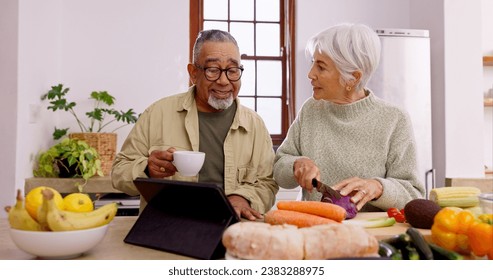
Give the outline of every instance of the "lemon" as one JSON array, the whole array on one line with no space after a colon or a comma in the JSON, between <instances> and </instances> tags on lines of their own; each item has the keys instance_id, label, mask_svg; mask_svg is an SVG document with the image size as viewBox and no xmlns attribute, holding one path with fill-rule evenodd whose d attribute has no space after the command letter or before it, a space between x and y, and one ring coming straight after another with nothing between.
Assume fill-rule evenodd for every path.
<instances>
[{"instance_id":1,"label":"lemon","mask_svg":"<svg viewBox=\"0 0 493 280\"><path fill-rule=\"evenodd\" d=\"M54 197L55 205L60 209L64 209L64 204L63 199L60 193L56 190L50 187L44 186L39 186L29 191L25 198L25 207L28 212L33 218L37 220L37 212L43 201L42 190L46 189L50 189L54 193Z\"/></svg>"},{"instance_id":2,"label":"lemon","mask_svg":"<svg viewBox=\"0 0 493 280\"><path fill-rule=\"evenodd\" d=\"M94 210L94 206L92 201L90 197L86 194L82 193L71 193L63 198L65 209L65 210L75 212L89 212Z\"/></svg>"}]
</instances>

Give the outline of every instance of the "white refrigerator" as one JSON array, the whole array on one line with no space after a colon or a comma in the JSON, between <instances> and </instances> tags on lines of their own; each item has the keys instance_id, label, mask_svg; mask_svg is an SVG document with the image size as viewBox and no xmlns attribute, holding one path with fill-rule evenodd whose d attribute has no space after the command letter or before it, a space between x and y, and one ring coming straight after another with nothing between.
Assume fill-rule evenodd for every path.
<instances>
[{"instance_id":1,"label":"white refrigerator","mask_svg":"<svg viewBox=\"0 0 493 280\"><path fill-rule=\"evenodd\" d=\"M381 58L379 66L367 85L374 92L376 96L395 104L407 111L410 116L413 125L415 138L417 143L417 158L420 177L427 190L426 197L431 189L435 187L435 172L432 165L431 85L430 54L430 39L428 30L403 29L375 29L380 38L382 47Z\"/></svg>"}]
</instances>

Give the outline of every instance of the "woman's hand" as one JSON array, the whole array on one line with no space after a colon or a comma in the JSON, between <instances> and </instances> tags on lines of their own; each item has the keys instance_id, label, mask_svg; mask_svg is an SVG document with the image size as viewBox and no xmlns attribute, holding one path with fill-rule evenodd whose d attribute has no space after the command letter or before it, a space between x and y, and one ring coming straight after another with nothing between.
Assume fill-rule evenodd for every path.
<instances>
[{"instance_id":1,"label":"woman's hand","mask_svg":"<svg viewBox=\"0 0 493 280\"><path fill-rule=\"evenodd\" d=\"M374 179L363 179L358 177L354 177L342 181L331 187L334 189L340 191L340 194L344 196L348 195L352 195L351 201L356 204L358 211L368 202L381 196L383 192L383 187L379 181Z\"/></svg>"},{"instance_id":2,"label":"woman's hand","mask_svg":"<svg viewBox=\"0 0 493 280\"><path fill-rule=\"evenodd\" d=\"M162 178L166 177L173 176L177 171L176 167L172 164L173 158L173 153L176 149L172 147L165 151L154 150L150 153L148 160L148 170L150 178Z\"/></svg>"},{"instance_id":3,"label":"woman's hand","mask_svg":"<svg viewBox=\"0 0 493 280\"><path fill-rule=\"evenodd\" d=\"M300 158L295 161L293 167L293 173L296 180L300 186L310 192L313 190L312 179L317 178L315 179L320 180L320 170L311 159L307 158Z\"/></svg>"}]
</instances>

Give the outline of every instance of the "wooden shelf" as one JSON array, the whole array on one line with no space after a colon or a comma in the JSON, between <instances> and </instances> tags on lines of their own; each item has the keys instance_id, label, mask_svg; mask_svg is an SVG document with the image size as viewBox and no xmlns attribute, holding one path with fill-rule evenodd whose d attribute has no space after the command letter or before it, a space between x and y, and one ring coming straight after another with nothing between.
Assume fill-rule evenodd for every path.
<instances>
[{"instance_id":1,"label":"wooden shelf","mask_svg":"<svg viewBox=\"0 0 493 280\"><path fill-rule=\"evenodd\" d=\"M483 56L483 65L486 66L493 66L493 56Z\"/></svg>"},{"instance_id":2,"label":"wooden shelf","mask_svg":"<svg viewBox=\"0 0 493 280\"><path fill-rule=\"evenodd\" d=\"M25 181L24 190L26 194L32 189L39 186L48 186L52 187L58 191L63 194L70 193L79 192L76 183L84 184L84 179L62 178L26 178ZM84 188L84 192L89 193L121 193L119 190L113 189L110 176L100 177L96 176L88 180L87 184Z\"/></svg>"},{"instance_id":3,"label":"wooden shelf","mask_svg":"<svg viewBox=\"0 0 493 280\"><path fill-rule=\"evenodd\" d=\"M449 187L460 186L471 186L479 188L483 193L489 192L493 192L493 178L488 175L487 176L486 173L484 178L445 178L445 186Z\"/></svg>"}]
</instances>

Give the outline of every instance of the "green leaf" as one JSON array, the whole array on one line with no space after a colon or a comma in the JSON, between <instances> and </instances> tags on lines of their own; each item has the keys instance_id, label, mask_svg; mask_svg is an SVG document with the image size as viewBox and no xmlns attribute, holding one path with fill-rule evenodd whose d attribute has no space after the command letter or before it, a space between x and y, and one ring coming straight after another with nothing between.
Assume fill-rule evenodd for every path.
<instances>
[{"instance_id":1,"label":"green leaf","mask_svg":"<svg viewBox=\"0 0 493 280\"><path fill-rule=\"evenodd\" d=\"M98 121L102 121L103 119L103 110L99 108L95 108L94 111L87 112L86 115L90 118L94 119Z\"/></svg>"},{"instance_id":2,"label":"green leaf","mask_svg":"<svg viewBox=\"0 0 493 280\"><path fill-rule=\"evenodd\" d=\"M71 166L75 164L76 164L77 161L75 160L77 159L71 156L67 158L69 159L68 160L69 166Z\"/></svg>"},{"instance_id":3,"label":"green leaf","mask_svg":"<svg viewBox=\"0 0 493 280\"><path fill-rule=\"evenodd\" d=\"M101 162L100 161L99 156L96 150L88 145L84 140L72 139L65 137L58 144L54 145L38 156L37 168L33 170L33 175L37 177L58 177L58 170L55 166L65 158L67 161L67 165L76 167L78 174L76 174L72 177L81 177L85 179L87 184L87 179L97 174L102 174ZM86 184L85 184L78 187L81 192ZM62 166L59 168L67 168L67 166Z\"/></svg>"},{"instance_id":4,"label":"green leaf","mask_svg":"<svg viewBox=\"0 0 493 280\"><path fill-rule=\"evenodd\" d=\"M91 161L95 158L93 154L89 152L88 151L85 155L86 159L89 161Z\"/></svg>"},{"instance_id":5,"label":"green leaf","mask_svg":"<svg viewBox=\"0 0 493 280\"><path fill-rule=\"evenodd\" d=\"M46 173L49 174L53 172L53 166L51 165L45 165L47 166L43 166L45 167L43 168Z\"/></svg>"},{"instance_id":6,"label":"green leaf","mask_svg":"<svg viewBox=\"0 0 493 280\"><path fill-rule=\"evenodd\" d=\"M113 105L114 103L115 98L106 91L98 91L100 92L93 91L91 94L91 98L104 103L109 106Z\"/></svg>"},{"instance_id":7,"label":"green leaf","mask_svg":"<svg viewBox=\"0 0 493 280\"><path fill-rule=\"evenodd\" d=\"M136 123L138 116L132 109L118 111L111 107L115 102L115 98L106 91L92 91L89 98L95 101L93 109L83 114L89 118L89 124L85 124L83 119L80 119L75 109L77 104L68 100L66 97L70 89L63 86L63 84L59 84L53 87L45 94L41 96L41 100L49 100L48 110L57 111L57 110L69 112L74 117L81 132L105 132L104 129L108 127L108 125L116 121L124 123L124 125L114 127L113 126L109 132L113 132L121 128L126 125ZM53 136L54 140L59 140L68 133L68 128L64 131L59 131L54 133ZM111 119L108 117L110 116L114 117Z\"/></svg>"},{"instance_id":8,"label":"green leaf","mask_svg":"<svg viewBox=\"0 0 493 280\"><path fill-rule=\"evenodd\" d=\"M67 135L68 129L70 128L61 129L57 129L55 126L55 129L53 133L53 138L54 140L58 140L62 138L63 136Z\"/></svg>"},{"instance_id":9,"label":"green leaf","mask_svg":"<svg viewBox=\"0 0 493 280\"><path fill-rule=\"evenodd\" d=\"M119 112L115 110L107 113L109 113L113 115L117 121L121 121L130 124L130 123L134 123L137 121L137 117L135 115L136 113L132 110L134 109L130 109L126 112L122 111Z\"/></svg>"},{"instance_id":10,"label":"green leaf","mask_svg":"<svg viewBox=\"0 0 493 280\"><path fill-rule=\"evenodd\" d=\"M52 86L51 89L47 94L43 95L41 99L43 100L48 99L48 100L52 100L56 98L59 99L63 97L69 90L69 88L63 89L63 84L59 84L56 86Z\"/></svg>"}]
</instances>

